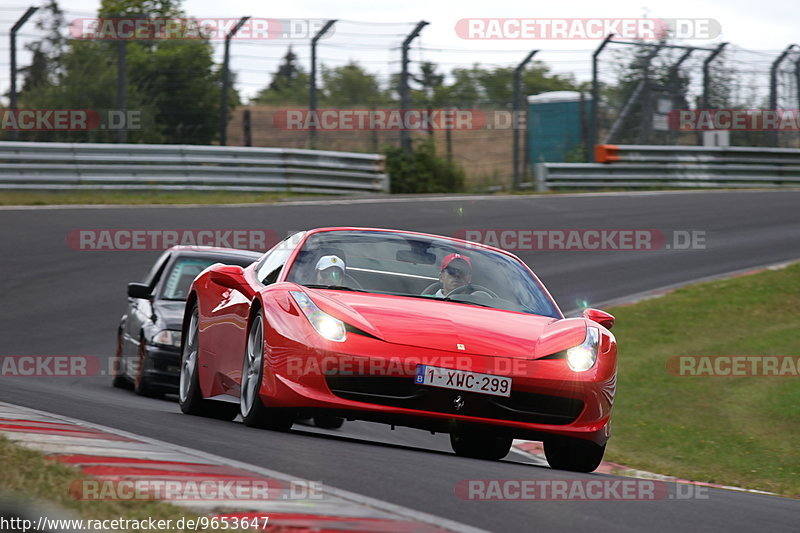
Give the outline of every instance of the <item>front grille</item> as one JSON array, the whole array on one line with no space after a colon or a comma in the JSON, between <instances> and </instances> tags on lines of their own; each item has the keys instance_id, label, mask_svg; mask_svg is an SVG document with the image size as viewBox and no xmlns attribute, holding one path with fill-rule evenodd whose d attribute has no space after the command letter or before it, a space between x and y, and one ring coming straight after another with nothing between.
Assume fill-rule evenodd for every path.
<instances>
[{"instance_id":1,"label":"front grille","mask_svg":"<svg viewBox=\"0 0 800 533\"><path fill-rule=\"evenodd\" d=\"M333 394L344 399L387 406L418 410L512 421L560 425L569 424L577 418L584 408L584 403L578 399L531 393L512 390L509 398L420 385L416 384L413 377L355 376L327 376L327 383ZM460 395L464 401L461 409L456 409L455 399Z\"/></svg>"}]
</instances>

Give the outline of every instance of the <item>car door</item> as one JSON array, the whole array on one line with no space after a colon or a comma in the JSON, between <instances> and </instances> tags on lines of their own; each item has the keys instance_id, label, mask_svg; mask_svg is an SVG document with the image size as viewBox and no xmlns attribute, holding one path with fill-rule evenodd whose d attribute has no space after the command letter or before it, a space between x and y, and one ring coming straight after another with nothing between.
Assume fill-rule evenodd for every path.
<instances>
[{"instance_id":1,"label":"car door","mask_svg":"<svg viewBox=\"0 0 800 533\"><path fill-rule=\"evenodd\" d=\"M217 382L226 393L238 396L247 339L247 324L252 300L255 296L255 289L246 293L239 290L225 287L214 287L213 291L219 291L215 307L209 311L209 329L215 332L207 337L212 339L210 348L214 353L215 374ZM266 285L274 283L297 243L297 238L290 238L278 244L264 256L254 270L255 276L260 283Z\"/></svg>"}]
</instances>

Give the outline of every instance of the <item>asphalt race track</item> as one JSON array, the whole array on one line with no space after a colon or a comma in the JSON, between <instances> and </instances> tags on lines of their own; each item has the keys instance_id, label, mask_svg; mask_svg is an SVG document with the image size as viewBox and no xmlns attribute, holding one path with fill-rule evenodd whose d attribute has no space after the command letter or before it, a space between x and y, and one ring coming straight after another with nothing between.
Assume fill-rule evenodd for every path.
<instances>
[{"instance_id":1,"label":"asphalt race track","mask_svg":"<svg viewBox=\"0 0 800 533\"><path fill-rule=\"evenodd\" d=\"M338 201L245 207L0 209L1 257L0 355L92 355L104 360L113 353L115 332L125 301L125 283L142 278L158 251L82 251L69 248L64 237L75 229L269 229L283 236L288 231L328 225L378 226L451 235L467 229L654 229L670 235L673 230L705 232L705 249L638 251L523 251L517 252L544 281L564 311L576 308L582 300L594 304L709 276L800 258L800 191L761 191L431 199L392 199L350 203ZM452 455L447 436L366 423L346 423L342 430L327 432L298 425L288 434L251 429L240 424L183 416L175 402L142 398L112 387L107 376L85 378L0 378L0 400L85 420L251 463L492 531L796 531L800 501L711 488L708 499L606 502L465 501L454 495L457 482L468 479L596 479L605 477L556 471L532 464L514 451L501 463L468 459ZM624 339L619 339L621 357L636 357L625 352Z\"/></svg>"}]
</instances>

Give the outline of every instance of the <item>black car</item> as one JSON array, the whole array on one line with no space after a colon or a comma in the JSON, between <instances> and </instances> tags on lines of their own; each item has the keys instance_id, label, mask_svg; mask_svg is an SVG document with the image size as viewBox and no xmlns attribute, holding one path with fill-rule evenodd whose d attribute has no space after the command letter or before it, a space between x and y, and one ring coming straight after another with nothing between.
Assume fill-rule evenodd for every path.
<instances>
[{"instance_id":1,"label":"black car","mask_svg":"<svg viewBox=\"0 0 800 533\"><path fill-rule=\"evenodd\" d=\"M174 246L163 253L155 263L142 283L128 283L128 307L121 320L118 330L113 382L114 387L128 388L132 386L137 394L146 396L159 397L166 393L177 393L180 373L181 328L187 294L193 280L199 273L212 264L221 263L246 267L261 257L262 253L236 249L190 246Z\"/></svg>"}]
</instances>

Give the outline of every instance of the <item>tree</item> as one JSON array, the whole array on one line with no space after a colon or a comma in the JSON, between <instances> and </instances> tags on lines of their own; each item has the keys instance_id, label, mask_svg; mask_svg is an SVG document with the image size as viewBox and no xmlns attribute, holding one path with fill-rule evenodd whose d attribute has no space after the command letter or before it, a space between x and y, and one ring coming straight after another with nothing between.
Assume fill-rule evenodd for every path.
<instances>
[{"instance_id":1,"label":"tree","mask_svg":"<svg viewBox=\"0 0 800 533\"><path fill-rule=\"evenodd\" d=\"M219 129L221 75L213 60L213 48L207 39L150 39L125 41L127 72L126 109L140 112L142 128L128 132L128 142L144 142L209 144L215 139ZM63 16L55 0L49 0L47 27L52 29L41 42L33 44L34 60L26 75L26 83L20 96L20 107L51 109L90 109L100 111L118 109L117 92L117 71L118 43L114 41L96 41L73 39L66 44L56 30L63 24ZM102 18L131 17L162 18L187 19L177 0L103 0L98 15ZM95 130L87 132L31 132L22 134L28 140L54 140L108 142L115 141L115 132ZM229 105L234 106L240 102L235 90L230 92Z\"/></svg>"},{"instance_id":2,"label":"tree","mask_svg":"<svg viewBox=\"0 0 800 533\"><path fill-rule=\"evenodd\" d=\"M440 87L437 92L437 97L440 101L445 102L452 106L468 108L477 106L483 100L483 89L478 78L481 70L477 63L470 68L455 68L451 71L452 83Z\"/></svg>"},{"instance_id":3,"label":"tree","mask_svg":"<svg viewBox=\"0 0 800 533\"><path fill-rule=\"evenodd\" d=\"M437 73L437 66L431 62L422 62L420 65L420 74L417 76L412 76L412 79L422 87L416 90L411 90L411 99L414 104L425 107L432 106L438 106L442 97L441 89L443 86L445 78L444 74Z\"/></svg>"},{"instance_id":4,"label":"tree","mask_svg":"<svg viewBox=\"0 0 800 533\"><path fill-rule=\"evenodd\" d=\"M273 75L272 80L267 88L261 90L254 99L255 103L276 105L285 104L305 105L309 100L309 89L310 83L309 76L297 62L297 57L290 46L277 70Z\"/></svg>"},{"instance_id":5,"label":"tree","mask_svg":"<svg viewBox=\"0 0 800 533\"><path fill-rule=\"evenodd\" d=\"M216 138L219 128L221 88L221 71L215 67L212 57L213 49L207 40L191 40L181 41L162 41L152 50L135 45L128 48L128 61L129 84L146 97L155 114L153 122L157 124L165 143L192 144L207 144ZM228 105L232 108L239 104L239 99L235 91L231 91Z\"/></svg>"},{"instance_id":6,"label":"tree","mask_svg":"<svg viewBox=\"0 0 800 533\"><path fill-rule=\"evenodd\" d=\"M388 95L381 89L376 75L367 72L355 62L352 61L345 65L332 68L321 65L323 86L321 101L322 105L337 107L358 107L384 105L388 102Z\"/></svg>"},{"instance_id":7,"label":"tree","mask_svg":"<svg viewBox=\"0 0 800 533\"><path fill-rule=\"evenodd\" d=\"M30 66L21 68L20 72L24 77L22 93L35 87L55 82L60 71L60 58L64 51L66 39L62 33L62 29L65 24L64 14L56 0L49 0L42 10L42 14L36 19L36 29L47 32L44 38L26 45L26 49L32 52L32 61Z\"/></svg>"}]
</instances>

